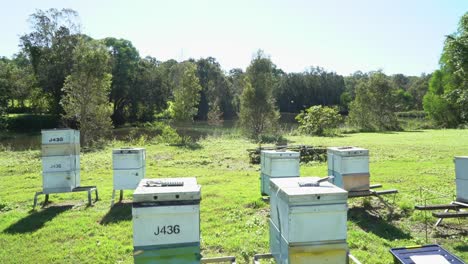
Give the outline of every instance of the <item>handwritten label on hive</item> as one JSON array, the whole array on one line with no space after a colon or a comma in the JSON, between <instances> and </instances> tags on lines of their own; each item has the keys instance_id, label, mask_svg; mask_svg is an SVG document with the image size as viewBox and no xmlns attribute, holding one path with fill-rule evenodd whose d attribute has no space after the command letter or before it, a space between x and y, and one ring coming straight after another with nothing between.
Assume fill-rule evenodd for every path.
<instances>
[{"instance_id":1,"label":"handwritten label on hive","mask_svg":"<svg viewBox=\"0 0 468 264\"><path fill-rule=\"evenodd\" d=\"M53 169L57 169L61 168L61 164L54 164L49 167Z\"/></svg>"},{"instance_id":2,"label":"handwritten label on hive","mask_svg":"<svg viewBox=\"0 0 468 264\"><path fill-rule=\"evenodd\" d=\"M162 235L166 235L179 234L180 232L180 226L178 225L167 225L165 226L157 226L156 231L154 234L156 236Z\"/></svg>"},{"instance_id":3,"label":"handwritten label on hive","mask_svg":"<svg viewBox=\"0 0 468 264\"><path fill-rule=\"evenodd\" d=\"M49 142L63 142L64 141L63 137L58 137L56 138L51 138L50 137Z\"/></svg>"}]
</instances>

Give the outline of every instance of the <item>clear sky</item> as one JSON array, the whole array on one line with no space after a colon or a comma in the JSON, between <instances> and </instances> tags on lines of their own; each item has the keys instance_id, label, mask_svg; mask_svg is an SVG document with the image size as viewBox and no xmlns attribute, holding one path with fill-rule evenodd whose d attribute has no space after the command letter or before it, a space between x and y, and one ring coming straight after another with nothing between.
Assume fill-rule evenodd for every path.
<instances>
[{"instance_id":1,"label":"clear sky","mask_svg":"<svg viewBox=\"0 0 468 264\"><path fill-rule=\"evenodd\" d=\"M310 66L317 66L346 75L358 70L367 71L382 69L387 74L401 73L419 76L422 72L429 73L438 68L438 63L445 35L455 32L460 18L468 9L468 0L268 0L127 0L1 0L0 17L0 56L10 56L18 51L19 36L31 31L26 18L37 9L60 8L71 8L79 12L82 24L82 32L94 38L114 37L129 39L143 57L149 55L163 61L172 58L178 60L211 56L216 58L225 70L238 67L245 69L256 50L263 49L278 67L288 72L302 71Z\"/></svg>"}]
</instances>

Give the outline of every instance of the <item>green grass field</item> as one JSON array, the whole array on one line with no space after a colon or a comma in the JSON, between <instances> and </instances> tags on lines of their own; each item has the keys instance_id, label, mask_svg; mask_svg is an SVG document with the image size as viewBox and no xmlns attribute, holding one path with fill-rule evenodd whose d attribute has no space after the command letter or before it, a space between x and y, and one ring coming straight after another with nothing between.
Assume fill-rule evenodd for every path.
<instances>
[{"instance_id":1,"label":"green grass field","mask_svg":"<svg viewBox=\"0 0 468 264\"><path fill-rule=\"evenodd\" d=\"M189 147L177 147L147 142L114 142L105 149L95 152L81 154L81 185L97 185L101 199L94 206L86 207L86 193L51 195L52 203L45 208L31 211L34 192L42 190L40 150L0 152L0 263L129 263L133 262L132 251L131 191L125 191L125 203L109 210L112 188L111 148L131 145L147 147L147 178L195 176L202 187L201 218L202 252L204 256L235 255L240 263L251 263L253 254L269 252L267 219L269 215L269 205L260 198L259 165L249 165L246 149L257 146L235 134L221 133L216 136L210 136ZM328 138L289 136L290 144L306 144L328 146L354 145L370 149L371 183L383 183L383 189L396 188L400 191L394 202L392 195L383 198L390 208L377 198L357 198L349 201L348 241L352 254L364 263L394 263L388 250L393 247L432 243L438 243L461 258L468 261L468 219L444 221L443 225L437 228L432 227L436 219L413 210L414 205L420 203L422 186L432 192L423 191L423 197L434 197L428 203L451 201L455 192L453 156L468 155L468 130L425 130L412 132L347 134L341 137ZM325 176L327 172L326 163L301 164L301 176ZM426 241L426 221L428 225L428 240Z\"/></svg>"}]
</instances>

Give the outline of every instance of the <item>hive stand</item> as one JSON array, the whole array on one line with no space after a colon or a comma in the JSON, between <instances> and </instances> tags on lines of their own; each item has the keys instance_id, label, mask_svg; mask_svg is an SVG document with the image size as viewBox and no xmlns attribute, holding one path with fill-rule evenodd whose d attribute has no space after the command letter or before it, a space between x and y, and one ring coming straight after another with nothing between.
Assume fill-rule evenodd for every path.
<instances>
[{"instance_id":1,"label":"hive stand","mask_svg":"<svg viewBox=\"0 0 468 264\"><path fill-rule=\"evenodd\" d=\"M380 188L383 186L380 184L369 185L369 190L359 191L349 191L348 193L348 197L351 198L363 197L374 196L378 197L382 195L392 194L396 195L397 192L398 194L398 190L394 189L378 191L372 190L375 189ZM394 198L395 200L395 195Z\"/></svg>"},{"instance_id":2,"label":"hive stand","mask_svg":"<svg viewBox=\"0 0 468 264\"><path fill-rule=\"evenodd\" d=\"M232 264L236 264L236 258L233 256L228 256L224 257L219 257L207 258L203 258L201 259L201 263L219 263L228 262Z\"/></svg>"},{"instance_id":3,"label":"hive stand","mask_svg":"<svg viewBox=\"0 0 468 264\"><path fill-rule=\"evenodd\" d=\"M273 255L271 253L268 253L264 254L255 254L253 260L253 264L260 264L260 260L263 259L273 259ZM348 254L348 264L351 259L353 263L357 264L361 264L361 262L359 260L349 253Z\"/></svg>"},{"instance_id":4,"label":"hive stand","mask_svg":"<svg viewBox=\"0 0 468 264\"><path fill-rule=\"evenodd\" d=\"M114 205L115 197L116 189L113 189L112 197L111 202L111 207L115 206ZM123 190L118 190L120 191L119 198L119 203L121 203L123 199Z\"/></svg>"},{"instance_id":5,"label":"hive stand","mask_svg":"<svg viewBox=\"0 0 468 264\"><path fill-rule=\"evenodd\" d=\"M92 204L92 196L91 194L94 190L95 194L95 202L98 201L98 191L96 186L80 186L80 187L73 188L71 192L88 192L88 205L91 206ZM40 195L44 194L45 196L44 204L42 205L47 205L49 198L49 194L56 193L71 193L69 192L46 192L40 191L42 192L36 192L34 198L33 206L33 210L34 210L37 204L37 197Z\"/></svg>"},{"instance_id":6,"label":"hive stand","mask_svg":"<svg viewBox=\"0 0 468 264\"><path fill-rule=\"evenodd\" d=\"M438 210L445 209L445 211L443 212L433 212L432 214L433 216L438 218L438 219L434 226L436 227L441 223L443 219L448 218L463 218L468 217L468 211L460 211L460 209L468 209L468 203L464 203L459 201L452 201L452 202L448 204L430 205L416 205L415 208L417 210L427 211L432 210ZM450 210L454 210L456 212L449 212Z\"/></svg>"}]
</instances>

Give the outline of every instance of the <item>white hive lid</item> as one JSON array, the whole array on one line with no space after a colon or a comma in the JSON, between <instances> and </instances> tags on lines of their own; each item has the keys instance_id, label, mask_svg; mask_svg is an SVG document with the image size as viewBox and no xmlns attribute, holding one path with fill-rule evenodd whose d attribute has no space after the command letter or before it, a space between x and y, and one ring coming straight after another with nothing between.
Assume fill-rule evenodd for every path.
<instances>
[{"instance_id":1,"label":"white hive lid","mask_svg":"<svg viewBox=\"0 0 468 264\"><path fill-rule=\"evenodd\" d=\"M161 202L194 201L200 200L201 196L201 186L197 184L196 178L192 177L188 178L169 178L147 179L142 179L140 182L133 195L133 202Z\"/></svg>"},{"instance_id":2,"label":"white hive lid","mask_svg":"<svg viewBox=\"0 0 468 264\"><path fill-rule=\"evenodd\" d=\"M286 150L262 150L261 153L268 157L288 157L295 158L300 156L300 153L298 152Z\"/></svg>"},{"instance_id":3,"label":"white hive lid","mask_svg":"<svg viewBox=\"0 0 468 264\"><path fill-rule=\"evenodd\" d=\"M129 148L125 148L113 149L113 154L124 154L137 153L141 152L145 150L144 148L139 148L127 147Z\"/></svg>"},{"instance_id":4,"label":"white hive lid","mask_svg":"<svg viewBox=\"0 0 468 264\"><path fill-rule=\"evenodd\" d=\"M319 195L323 197L331 196L327 200L335 196L337 200L347 199L347 191L340 188L327 181L323 182L320 182L318 186L312 186L321 178L317 177L295 177L291 178L278 178L270 179L274 188L273 188L272 192L278 191L289 200L295 200L309 197L314 196L314 197Z\"/></svg>"},{"instance_id":5,"label":"white hive lid","mask_svg":"<svg viewBox=\"0 0 468 264\"><path fill-rule=\"evenodd\" d=\"M368 156L369 154L369 150L367 149L351 146L344 146L340 147L329 147L328 146L327 151L332 153L336 155L345 156Z\"/></svg>"}]
</instances>

